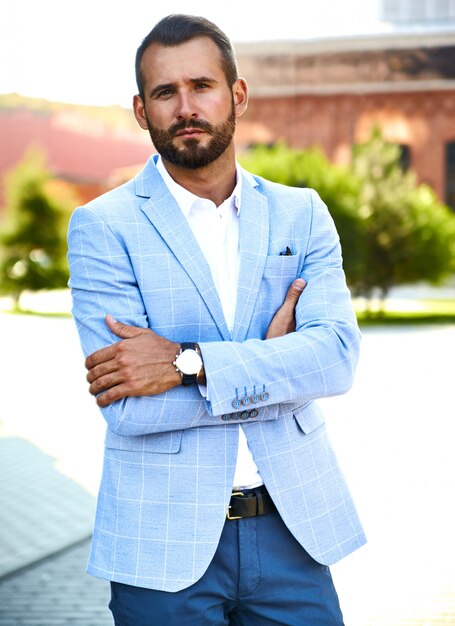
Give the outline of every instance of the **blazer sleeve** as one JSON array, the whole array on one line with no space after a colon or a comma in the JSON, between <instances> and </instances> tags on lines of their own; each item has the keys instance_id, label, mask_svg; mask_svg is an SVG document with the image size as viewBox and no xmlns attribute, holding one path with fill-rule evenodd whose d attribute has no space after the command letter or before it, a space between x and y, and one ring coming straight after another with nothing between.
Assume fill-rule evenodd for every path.
<instances>
[{"instance_id":1,"label":"blazer sleeve","mask_svg":"<svg viewBox=\"0 0 455 626\"><path fill-rule=\"evenodd\" d=\"M147 314L130 258L131 253L113 226L115 219L109 221L97 210L84 206L75 210L70 221L68 236L70 279L73 305L72 311L77 327L84 356L120 340L107 327L105 317L108 313L124 323L146 328L148 324ZM136 436L195 427L213 423L214 419L207 414L205 402L195 385L193 389L179 387L158 396L128 397L115 402L101 410L109 428L114 434L124 436Z\"/></svg>"},{"instance_id":2,"label":"blazer sleeve","mask_svg":"<svg viewBox=\"0 0 455 626\"><path fill-rule=\"evenodd\" d=\"M310 232L301 275L308 283L296 307L296 331L285 336L268 340L250 339L243 342L209 342L200 344L207 380L207 397L208 411L214 415L236 412L236 400L254 394L263 396L257 406L265 407L277 403L291 403L295 406L317 398L327 397L344 393L352 386L355 368L358 360L360 343L360 334L342 266L342 259L339 238L330 214L316 192L312 191L312 215Z\"/></svg>"}]
</instances>

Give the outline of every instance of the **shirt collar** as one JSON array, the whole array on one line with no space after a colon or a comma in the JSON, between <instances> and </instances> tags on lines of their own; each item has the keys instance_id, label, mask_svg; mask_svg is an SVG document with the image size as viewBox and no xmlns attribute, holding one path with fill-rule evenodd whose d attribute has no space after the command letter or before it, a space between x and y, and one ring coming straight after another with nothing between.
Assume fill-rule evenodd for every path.
<instances>
[{"instance_id":1,"label":"shirt collar","mask_svg":"<svg viewBox=\"0 0 455 626\"><path fill-rule=\"evenodd\" d=\"M195 203L200 202L201 198L186 189L174 181L166 169L159 154L155 165L169 191L173 196L185 216L188 216ZM236 162L236 185L230 197L230 204L236 208L237 216L240 212L242 181L242 175L240 166Z\"/></svg>"}]
</instances>

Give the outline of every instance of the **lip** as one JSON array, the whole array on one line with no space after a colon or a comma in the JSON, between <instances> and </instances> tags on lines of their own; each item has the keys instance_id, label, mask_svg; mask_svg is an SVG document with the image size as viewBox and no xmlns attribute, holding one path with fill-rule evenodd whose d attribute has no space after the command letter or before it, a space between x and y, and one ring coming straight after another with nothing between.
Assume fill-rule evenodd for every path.
<instances>
[{"instance_id":1,"label":"lip","mask_svg":"<svg viewBox=\"0 0 455 626\"><path fill-rule=\"evenodd\" d=\"M181 130L176 133L175 136L182 137L187 137L194 136L199 134L203 134L205 131L195 128L187 128L182 130Z\"/></svg>"}]
</instances>

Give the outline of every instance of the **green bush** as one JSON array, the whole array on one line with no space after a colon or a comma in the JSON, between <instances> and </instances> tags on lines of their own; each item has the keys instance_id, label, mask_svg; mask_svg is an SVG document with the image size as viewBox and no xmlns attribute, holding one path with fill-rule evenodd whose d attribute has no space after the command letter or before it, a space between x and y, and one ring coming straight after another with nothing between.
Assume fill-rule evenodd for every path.
<instances>
[{"instance_id":1,"label":"green bush","mask_svg":"<svg viewBox=\"0 0 455 626\"><path fill-rule=\"evenodd\" d=\"M38 150L31 150L17 167L8 174L6 181L6 219L0 231L0 293L12 296L18 309L21 294L25 291L37 291L66 287L68 279L66 233L70 206L63 200L55 198L49 189L52 178L46 168L44 156Z\"/></svg>"},{"instance_id":2,"label":"green bush","mask_svg":"<svg viewBox=\"0 0 455 626\"><path fill-rule=\"evenodd\" d=\"M446 206L440 203L429 186L417 184L414 172L404 172L400 165L400 146L384 142L379 131L375 131L368 142L354 147L353 154L352 171L359 181L358 215L363 222L362 230L364 234L367 253L363 278L352 281L353 288L362 295L371 296L373 290L378 289L384 298L393 286L420 282L439 283L455 271L455 216Z\"/></svg>"},{"instance_id":3,"label":"green bush","mask_svg":"<svg viewBox=\"0 0 455 626\"><path fill-rule=\"evenodd\" d=\"M384 298L392 286L426 281L436 284L455 272L455 217L449 209L438 201L433 191L427 185L418 185L413 172L404 172L400 163L400 147L383 141L379 132L375 131L367 143L354 146L351 167L343 167L332 164L319 149L295 150L281 143L272 146L256 146L240 158L241 164L253 173L277 182L293 186L314 188L327 205L337 227L343 250L344 267L349 285L354 294L370 298L377 289Z\"/></svg>"}]
</instances>

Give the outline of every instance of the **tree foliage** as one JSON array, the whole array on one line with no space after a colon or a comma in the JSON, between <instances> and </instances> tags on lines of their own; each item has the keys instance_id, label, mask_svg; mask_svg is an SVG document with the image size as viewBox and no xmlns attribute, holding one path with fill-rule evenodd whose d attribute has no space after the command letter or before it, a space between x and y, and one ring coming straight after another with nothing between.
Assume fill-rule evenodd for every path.
<instances>
[{"instance_id":1,"label":"tree foliage","mask_svg":"<svg viewBox=\"0 0 455 626\"><path fill-rule=\"evenodd\" d=\"M353 289L368 297L376 287L384 298L393 286L424 281L436 284L446 278L455 271L455 217L448 207L440 203L429 186L417 183L413 171L404 172L400 165L400 149L397 145L385 142L377 129L368 142L354 147L352 169L359 182L358 214L362 222L367 254L364 276L352 281Z\"/></svg>"},{"instance_id":2,"label":"tree foliage","mask_svg":"<svg viewBox=\"0 0 455 626\"><path fill-rule=\"evenodd\" d=\"M291 149L283 143L278 143L272 146L257 145L241 158L241 162L249 171L273 181L296 187L309 187L315 189L327 205L336 224L343 248L344 268L347 276L352 280L358 281L363 275L366 255L365 242L362 231L362 224L358 217L359 182L348 167L334 166L318 148L303 150Z\"/></svg>"},{"instance_id":3,"label":"tree foliage","mask_svg":"<svg viewBox=\"0 0 455 626\"><path fill-rule=\"evenodd\" d=\"M355 294L370 297L377 288L384 297L393 286L424 281L437 283L455 271L455 217L448 208L440 203L428 185L417 185L413 172L404 172L400 163L400 148L383 140L377 130L367 143L354 146L351 167L342 167L332 164L319 149L294 150L281 143L269 147L257 145L241 158L242 165L254 173L274 181L293 186L315 188L328 207L337 227L343 249L344 267L349 285Z\"/></svg>"},{"instance_id":4,"label":"tree foliage","mask_svg":"<svg viewBox=\"0 0 455 626\"><path fill-rule=\"evenodd\" d=\"M18 306L21 294L25 291L35 291L62 288L66 286L68 278L66 236L66 230L71 202L70 198L62 196L52 184L52 178L45 166L45 158L41 152L32 149L18 166L10 172L6 179L6 219L0 231L0 293L13 296L16 306Z\"/></svg>"}]
</instances>

